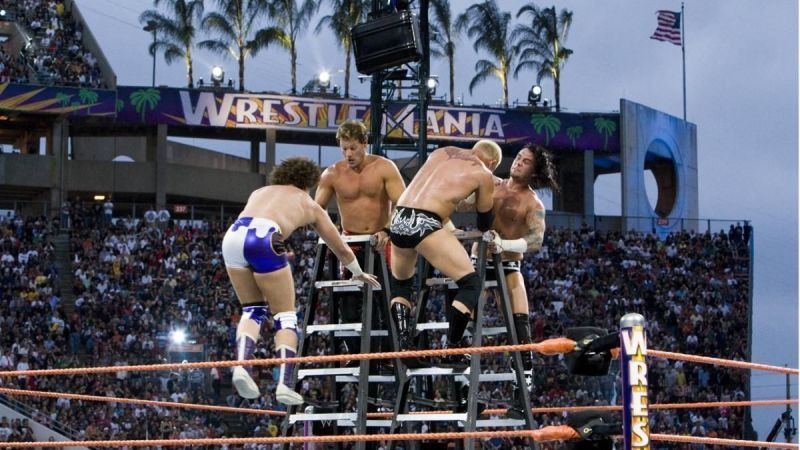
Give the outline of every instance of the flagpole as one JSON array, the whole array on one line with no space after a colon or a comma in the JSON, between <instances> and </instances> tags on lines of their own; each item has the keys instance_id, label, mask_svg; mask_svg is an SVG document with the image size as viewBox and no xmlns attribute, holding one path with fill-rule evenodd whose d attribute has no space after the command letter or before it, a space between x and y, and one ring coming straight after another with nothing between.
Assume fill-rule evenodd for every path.
<instances>
[{"instance_id":1,"label":"flagpole","mask_svg":"<svg viewBox=\"0 0 800 450\"><path fill-rule=\"evenodd\" d=\"M680 24L681 32L682 61L683 75L683 118L686 122L686 81L685 58L685 28L686 24L685 19L684 4L682 1L681 6L681 14L680 18L681 22Z\"/></svg>"}]
</instances>

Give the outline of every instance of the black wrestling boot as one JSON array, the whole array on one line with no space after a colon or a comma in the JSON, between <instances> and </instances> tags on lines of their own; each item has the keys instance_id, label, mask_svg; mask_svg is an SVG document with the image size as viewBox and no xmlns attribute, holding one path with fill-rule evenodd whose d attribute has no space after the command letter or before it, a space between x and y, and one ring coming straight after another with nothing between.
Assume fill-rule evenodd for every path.
<instances>
[{"instance_id":1,"label":"black wrestling boot","mask_svg":"<svg viewBox=\"0 0 800 450\"><path fill-rule=\"evenodd\" d=\"M513 403L508 409L506 414L508 418L523 420L525 418L524 405L522 395L526 395L531 391L532 387L533 355L533 351L521 351L523 369L526 373L526 386L522 390L519 385L514 387L513 396ZM531 343L530 326L528 315L524 313L514 313L513 318L515 328L519 344L527 344Z\"/></svg>"},{"instance_id":2,"label":"black wrestling boot","mask_svg":"<svg viewBox=\"0 0 800 450\"><path fill-rule=\"evenodd\" d=\"M447 348L463 348L462 341L467 325L471 318L471 314L466 314L451 306L448 310L448 319L449 325L447 335ZM471 359L471 355L467 354L458 354L446 356L442 358L441 366L456 370L463 371L470 367Z\"/></svg>"},{"instance_id":3,"label":"black wrestling boot","mask_svg":"<svg viewBox=\"0 0 800 450\"><path fill-rule=\"evenodd\" d=\"M456 405L454 409L454 413L464 413L468 412L469 385L458 381L454 381L456 388ZM478 400L477 405L477 414L480 415L487 408L487 404Z\"/></svg>"},{"instance_id":4,"label":"black wrestling boot","mask_svg":"<svg viewBox=\"0 0 800 450\"><path fill-rule=\"evenodd\" d=\"M394 320L398 333L398 338L401 351L412 350L417 350L414 340L415 330L411 322L410 316L411 312L410 308L400 302L396 302L391 305L392 320ZM411 358L403 358L402 361L410 368L417 368L426 366L419 358L413 357Z\"/></svg>"}]
</instances>

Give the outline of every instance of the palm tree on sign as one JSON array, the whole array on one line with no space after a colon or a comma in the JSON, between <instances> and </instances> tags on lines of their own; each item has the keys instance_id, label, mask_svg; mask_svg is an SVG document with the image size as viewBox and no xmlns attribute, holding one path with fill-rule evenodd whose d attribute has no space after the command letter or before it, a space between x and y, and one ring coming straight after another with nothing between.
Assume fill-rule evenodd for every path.
<instances>
[{"instance_id":1,"label":"palm tree on sign","mask_svg":"<svg viewBox=\"0 0 800 450\"><path fill-rule=\"evenodd\" d=\"M148 88L135 91L131 94L129 99L132 106L135 108L136 112L141 114L141 119L144 124L145 118L145 114L148 109L153 110L160 101L160 90L153 88Z\"/></svg>"},{"instance_id":2,"label":"palm tree on sign","mask_svg":"<svg viewBox=\"0 0 800 450\"><path fill-rule=\"evenodd\" d=\"M94 91L89 89L80 89L78 96L82 104L92 105L90 104L97 102L98 98L98 94ZM87 109L87 114L90 113L91 105Z\"/></svg>"},{"instance_id":3,"label":"palm tree on sign","mask_svg":"<svg viewBox=\"0 0 800 450\"><path fill-rule=\"evenodd\" d=\"M431 43L433 44L430 49L431 55L436 57L448 59L449 71L449 86L450 104L453 105L455 100L454 91L454 67L455 45L454 40L459 34L455 28L454 21L449 0L431 0L431 5L433 9L432 19L430 23L431 31Z\"/></svg>"},{"instance_id":4,"label":"palm tree on sign","mask_svg":"<svg viewBox=\"0 0 800 450\"><path fill-rule=\"evenodd\" d=\"M612 120L601 117L594 119L594 124L596 131L604 137L604 145L603 149L607 151L608 145L608 139L611 135L615 133L617 128L617 124Z\"/></svg>"},{"instance_id":5,"label":"palm tree on sign","mask_svg":"<svg viewBox=\"0 0 800 450\"><path fill-rule=\"evenodd\" d=\"M483 82L489 77L494 76L500 80L502 86L504 107L508 108L508 75L516 58L516 52L510 40L509 26L511 19L511 13L500 11L495 0L485 0L481 3L474 4L458 17L455 28L460 32L465 29L468 38L474 38L473 47L476 52L484 49L493 59L479 59L475 64L476 73L469 85L470 94L477 85Z\"/></svg>"},{"instance_id":6,"label":"palm tree on sign","mask_svg":"<svg viewBox=\"0 0 800 450\"><path fill-rule=\"evenodd\" d=\"M194 87L192 50L194 43L197 29L196 24L201 19L204 9L203 0L163 0L167 3L168 15L163 14L157 10L148 10L140 15L140 23L152 22L155 28L155 32L158 39L149 46L150 55L163 51L164 60L169 64L182 59L186 65L188 85L189 89ZM157 0L153 0L154 6L158 7L162 0Z\"/></svg>"},{"instance_id":7,"label":"palm tree on sign","mask_svg":"<svg viewBox=\"0 0 800 450\"><path fill-rule=\"evenodd\" d=\"M517 12L517 18L526 14L530 16L530 24L518 24L511 35L515 50L519 55L519 61L514 73L515 78L521 70L532 69L537 72L537 84L544 78L550 78L554 81L556 111L560 111L560 84L561 72L565 63L573 51L563 46L567 38L572 21L573 13L564 8L557 14L555 6L541 9L532 3L524 6Z\"/></svg>"},{"instance_id":8,"label":"palm tree on sign","mask_svg":"<svg viewBox=\"0 0 800 450\"><path fill-rule=\"evenodd\" d=\"M292 86L291 90L292 94L296 94L297 76L296 78L297 58L297 48L296 44L298 36L309 24L311 19L318 9L318 4L313 0L299 0L300 4L298 4L298 0L271 0L268 6L268 14L277 24L282 33L277 41L289 51L291 60L291 74Z\"/></svg>"},{"instance_id":9,"label":"palm tree on sign","mask_svg":"<svg viewBox=\"0 0 800 450\"><path fill-rule=\"evenodd\" d=\"M247 57L254 56L261 50L265 49L271 43L280 42L284 35L282 31L276 27L257 29L257 20L267 12L267 3L263 0L216 0L219 11L210 13L204 17L201 23L201 27L211 33L217 35L217 39L210 39L199 42L198 47L223 55L229 55L238 62L239 90L244 92L245 62Z\"/></svg>"},{"instance_id":10,"label":"palm tree on sign","mask_svg":"<svg viewBox=\"0 0 800 450\"><path fill-rule=\"evenodd\" d=\"M331 8L333 13L325 16L321 18L315 29L315 33L320 33L325 26L329 27L340 44L345 53L345 64L344 97L349 98L350 64L353 44L350 32L351 28L363 22L366 18L367 13L371 4L371 0L330 0Z\"/></svg>"},{"instance_id":11,"label":"palm tree on sign","mask_svg":"<svg viewBox=\"0 0 800 450\"><path fill-rule=\"evenodd\" d=\"M544 130L545 140L545 146L548 146L550 139L560 131L561 127L561 122L555 115L533 114L530 121L534 127L537 134L541 134Z\"/></svg>"}]
</instances>

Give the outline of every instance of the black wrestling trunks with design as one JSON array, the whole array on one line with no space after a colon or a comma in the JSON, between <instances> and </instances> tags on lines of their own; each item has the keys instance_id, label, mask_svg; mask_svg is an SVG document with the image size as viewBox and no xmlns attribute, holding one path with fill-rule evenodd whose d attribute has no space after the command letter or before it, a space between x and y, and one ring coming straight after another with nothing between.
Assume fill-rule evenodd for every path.
<instances>
[{"instance_id":1,"label":"black wrestling trunks with design","mask_svg":"<svg viewBox=\"0 0 800 450\"><path fill-rule=\"evenodd\" d=\"M506 275L517 272L518 273L520 272L521 262L517 261L510 260L508 261L502 261L502 265L503 273ZM496 281L496 273L492 258L486 261L486 275L485 277L486 281ZM477 258L474 256L470 256L473 266L477 269Z\"/></svg>"},{"instance_id":2,"label":"black wrestling trunks with design","mask_svg":"<svg viewBox=\"0 0 800 450\"><path fill-rule=\"evenodd\" d=\"M414 248L430 234L441 229L442 225L440 216L435 213L425 210L406 207L398 207L392 218L390 228L390 236L392 244L401 248Z\"/></svg>"}]
</instances>

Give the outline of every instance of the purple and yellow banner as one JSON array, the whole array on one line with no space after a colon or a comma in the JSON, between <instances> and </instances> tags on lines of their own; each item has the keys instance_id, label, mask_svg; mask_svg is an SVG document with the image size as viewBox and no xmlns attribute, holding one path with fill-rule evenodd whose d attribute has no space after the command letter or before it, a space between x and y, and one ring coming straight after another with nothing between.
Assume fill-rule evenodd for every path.
<instances>
[{"instance_id":1,"label":"purple and yellow banner","mask_svg":"<svg viewBox=\"0 0 800 450\"><path fill-rule=\"evenodd\" d=\"M0 110L67 115L71 117L92 116L115 116L117 122L132 124L158 124L209 127L276 129L331 133L345 120L356 119L369 122L371 114L369 101L363 100L183 89L119 86L116 91L65 87L7 84L0 84ZM620 150L619 114L585 114L559 113L543 110L453 106L432 104L427 113L427 137L434 142L467 142L485 139L511 144L537 143L554 150L591 150L618 154ZM391 103L381 125L388 138L405 138L419 135L419 114L414 103Z\"/></svg>"},{"instance_id":2,"label":"purple and yellow banner","mask_svg":"<svg viewBox=\"0 0 800 450\"><path fill-rule=\"evenodd\" d=\"M620 323L621 352L620 359L622 377L623 437L625 450L650 450L650 435L648 409L648 386L646 357L647 353L647 344L644 317L638 314L632 313L622 317Z\"/></svg>"},{"instance_id":3,"label":"purple and yellow banner","mask_svg":"<svg viewBox=\"0 0 800 450\"><path fill-rule=\"evenodd\" d=\"M332 133L344 120L357 119L369 122L371 114L369 100L306 97L271 94L241 93L229 91L205 91L169 88L118 87L118 98L122 105L117 117L117 121L138 123L238 128L267 128ZM432 104L428 112L428 138L435 141L475 141L481 139L490 139L505 143L539 143L553 149L570 150L592 150L604 152L619 152L619 114L573 114L517 109L510 110L490 108L458 107ZM402 138L410 134L416 137L419 131L418 114L414 103L392 103L383 121L383 130L389 137Z\"/></svg>"},{"instance_id":4,"label":"purple and yellow banner","mask_svg":"<svg viewBox=\"0 0 800 450\"><path fill-rule=\"evenodd\" d=\"M0 110L49 114L66 114L72 116L102 116L115 115L116 91L52 86L25 85L4 83L0 85Z\"/></svg>"}]
</instances>

